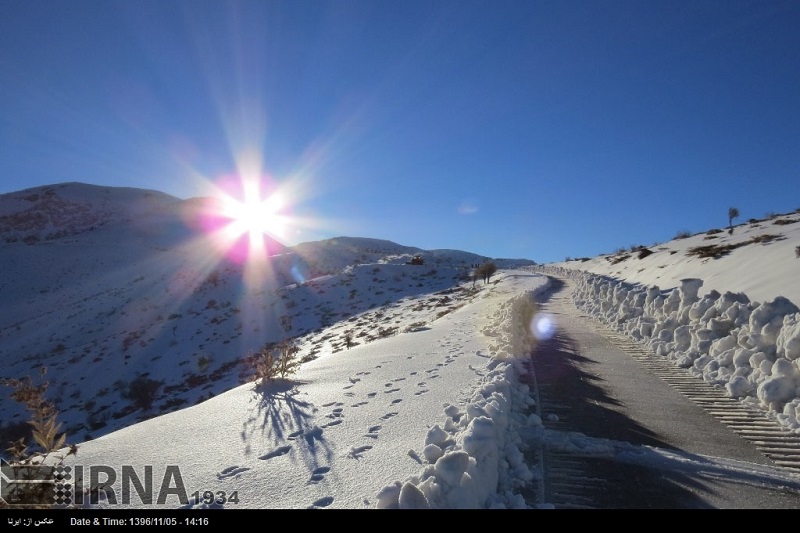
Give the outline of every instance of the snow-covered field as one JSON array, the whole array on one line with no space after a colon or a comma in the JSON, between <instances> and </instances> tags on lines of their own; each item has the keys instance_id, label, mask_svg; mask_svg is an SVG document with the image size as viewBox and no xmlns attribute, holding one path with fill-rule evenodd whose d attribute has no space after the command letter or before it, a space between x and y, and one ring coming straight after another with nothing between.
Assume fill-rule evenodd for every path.
<instances>
[{"instance_id":1,"label":"snow-covered field","mask_svg":"<svg viewBox=\"0 0 800 533\"><path fill-rule=\"evenodd\" d=\"M209 505L228 508L344 508L429 507L448 508L527 507L518 490L541 479L541 473L523 460L524 447L540 444L529 432L541 427L528 386L518 385L519 356L531 350L527 322L533 311L532 295L548 285L545 277L511 269L498 275L496 282L478 292L473 301L427 326L343 351L324 355L304 365L289 381L277 381L265 387L243 385L193 407L149 420L80 445L79 455L69 458L69 464L152 465L158 477L170 465L179 465L191 507L208 507L192 493L235 494L239 502ZM117 486L116 500L122 500L121 488ZM180 506L175 496L168 503ZM413 317L401 323L410 326Z\"/></svg>"}]
</instances>

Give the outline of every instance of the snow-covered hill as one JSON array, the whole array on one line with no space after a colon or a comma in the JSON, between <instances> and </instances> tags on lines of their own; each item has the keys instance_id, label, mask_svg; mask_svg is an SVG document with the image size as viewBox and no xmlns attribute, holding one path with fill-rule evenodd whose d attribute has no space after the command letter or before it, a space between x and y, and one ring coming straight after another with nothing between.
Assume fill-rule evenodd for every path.
<instances>
[{"instance_id":1,"label":"snow-covered hill","mask_svg":"<svg viewBox=\"0 0 800 533\"><path fill-rule=\"evenodd\" d=\"M139 217L146 217L165 212L180 202L177 198L157 191L129 188L103 187L73 182L27 189L22 191L0 195L0 240L8 243L22 241L29 243L54 240L89 231L117 222L132 221Z\"/></svg>"},{"instance_id":2,"label":"snow-covered hill","mask_svg":"<svg viewBox=\"0 0 800 533\"><path fill-rule=\"evenodd\" d=\"M612 253L591 258L581 258L551 265L606 275L632 283L669 289L679 286L683 278L703 279L702 293L713 290L723 293L728 291L745 293L751 300L764 302L782 296L800 306L800 251L800 212L773 215L765 219L752 219L746 223L734 226L731 234L729 227L714 228L693 235L679 234L671 241L645 246L635 245Z\"/></svg>"},{"instance_id":3,"label":"snow-covered hill","mask_svg":"<svg viewBox=\"0 0 800 533\"><path fill-rule=\"evenodd\" d=\"M50 391L70 440L87 440L147 418L200 402L242 383L242 360L268 343L292 337L308 361L325 352L341 350L346 335L359 344L398 333L392 318L401 312L404 318L417 315L420 325L434 321L468 297L470 268L490 258L455 250L424 250L375 239L343 237L277 249L255 286L247 277L248 266L214 253L214 244L196 221L209 199L182 200L154 191L64 183L0 196L0 357L3 379L36 375L46 366ZM25 425L26 415L4 387L0 389L0 414L6 438ZM134 387L146 382L157 390L150 407L137 401ZM529 261L497 260L498 266L533 264ZM335 335L324 328L346 324ZM423 264L410 264L413 256L421 256Z\"/></svg>"}]
</instances>

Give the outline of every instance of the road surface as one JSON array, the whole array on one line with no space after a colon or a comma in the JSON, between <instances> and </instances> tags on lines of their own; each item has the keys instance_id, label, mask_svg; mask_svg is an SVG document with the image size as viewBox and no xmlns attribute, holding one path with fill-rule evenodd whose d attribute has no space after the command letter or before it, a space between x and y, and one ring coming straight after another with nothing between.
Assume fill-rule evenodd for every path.
<instances>
[{"instance_id":1,"label":"road surface","mask_svg":"<svg viewBox=\"0 0 800 533\"><path fill-rule=\"evenodd\" d=\"M571 299L572 281L551 276L553 288L540 298L541 309L554 317L557 329L553 337L538 344L530 357L536 386L539 414L543 417L546 436L543 457L545 480L542 488L528 498L557 508L632 509L800 509L800 482L785 484L779 476L793 474L770 458L720 419L718 404L739 404L723 397L710 403L703 390L710 395L725 396L685 370L673 368L665 370L680 375L669 382L657 375L642 349L632 357L631 342L627 346L615 335L578 310ZM606 439L625 450L635 445L643 450L662 451L684 460L640 464L614 456L577 453L547 443L559 442L559 437L576 433L592 439ZM740 465L755 465L759 472L775 473L776 481L771 476L732 474L704 462L708 457ZM769 424L768 431L779 431L777 424L764 417L761 421L749 422L757 428Z\"/></svg>"}]
</instances>

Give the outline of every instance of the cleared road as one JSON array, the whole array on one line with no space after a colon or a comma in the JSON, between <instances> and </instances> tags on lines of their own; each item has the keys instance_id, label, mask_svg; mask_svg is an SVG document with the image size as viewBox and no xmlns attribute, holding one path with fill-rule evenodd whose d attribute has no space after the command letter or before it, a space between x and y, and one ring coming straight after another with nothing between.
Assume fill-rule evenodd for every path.
<instances>
[{"instance_id":1,"label":"cleared road","mask_svg":"<svg viewBox=\"0 0 800 533\"><path fill-rule=\"evenodd\" d=\"M703 459L710 457L752 464L781 474L785 471L752 444L710 414L708 406L702 406L659 377L616 343L608 333L573 306L571 280L552 277L554 287L540 299L541 307L555 318L557 330L553 337L538 344L530 358L538 392L539 408L548 436L546 443L573 432L597 439L608 439L618 444L650 447L674 453L680 457ZM693 466L693 460L665 463L641 464L611 456L604 457L567 451L562 447L545 445L544 454L545 475L544 494L537 494L538 501L558 508L643 509L800 509L799 481L793 484L765 483L761 477L727 476L724 470ZM712 388L686 372L686 380L697 380L698 386Z\"/></svg>"}]
</instances>

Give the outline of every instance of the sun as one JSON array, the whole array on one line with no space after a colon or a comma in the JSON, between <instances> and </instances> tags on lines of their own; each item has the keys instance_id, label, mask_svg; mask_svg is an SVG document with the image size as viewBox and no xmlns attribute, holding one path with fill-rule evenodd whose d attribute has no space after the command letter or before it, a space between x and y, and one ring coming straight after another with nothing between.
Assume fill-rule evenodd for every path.
<instances>
[{"instance_id":1,"label":"sun","mask_svg":"<svg viewBox=\"0 0 800 533\"><path fill-rule=\"evenodd\" d=\"M217 181L214 185L214 191L201 216L202 220L201 225L217 253L239 263L249 263L262 262L271 256L281 252L292 222L289 202L280 185L269 177L247 178L227 177Z\"/></svg>"},{"instance_id":2,"label":"sun","mask_svg":"<svg viewBox=\"0 0 800 533\"><path fill-rule=\"evenodd\" d=\"M243 201L228 197L225 202L222 215L231 220L225 231L233 238L237 238L243 235L248 235L251 240L261 239L264 235L274 238L281 239L285 238L285 234L287 222L287 217L282 214L285 204L283 197L278 191L265 198L261 198L258 193L245 194Z\"/></svg>"}]
</instances>

